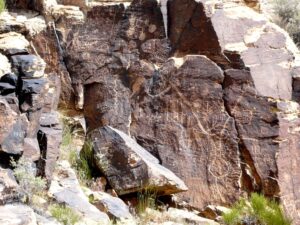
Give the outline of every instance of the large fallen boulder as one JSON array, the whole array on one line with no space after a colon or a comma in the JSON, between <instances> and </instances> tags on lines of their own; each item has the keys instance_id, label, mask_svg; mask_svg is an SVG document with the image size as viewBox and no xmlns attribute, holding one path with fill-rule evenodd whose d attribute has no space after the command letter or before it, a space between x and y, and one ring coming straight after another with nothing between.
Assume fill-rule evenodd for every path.
<instances>
[{"instance_id":1,"label":"large fallen boulder","mask_svg":"<svg viewBox=\"0 0 300 225\"><path fill-rule=\"evenodd\" d=\"M110 184L116 191L120 195L126 194L143 190L143 189L147 188L151 189L161 195L166 195L183 191L187 191L187 188L183 181L168 169L159 164L159 160L142 147L132 138L121 131L108 126L107 126L93 130L89 135L93 143L94 157L97 165L107 178Z\"/></svg>"}]
</instances>

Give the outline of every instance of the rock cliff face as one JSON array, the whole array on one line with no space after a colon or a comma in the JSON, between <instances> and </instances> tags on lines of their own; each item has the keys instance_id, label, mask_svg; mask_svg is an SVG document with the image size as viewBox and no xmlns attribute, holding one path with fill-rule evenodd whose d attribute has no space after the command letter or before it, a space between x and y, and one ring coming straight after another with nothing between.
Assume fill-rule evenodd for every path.
<instances>
[{"instance_id":1,"label":"rock cliff face","mask_svg":"<svg viewBox=\"0 0 300 225\"><path fill-rule=\"evenodd\" d=\"M0 129L0 147L1 159L1 163L9 165L9 156L13 156L17 157L23 155L35 162L40 160L44 162L39 168L40 173L47 174L47 177L50 181L54 165L59 155L59 146L61 138L61 129L59 123L50 124L51 117L44 119L49 116L58 117L55 113L59 93L53 93L51 89L52 84L51 75L45 72L46 63L40 56L32 42L36 35L44 29L46 29L46 25L44 19L36 14L27 14L21 15L4 12L0 16L0 54L1 58L0 89L1 114L0 118L1 122ZM47 143L42 143L38 134L44 130L44 125L50 130L57 129L55 137L56 141L50 144L56 146L52 148L47 147ZM40 148L48 149L48 155L43 155L43 151ZM43 139L49 138L48 133L44 133ZM57 76L55 80L60 80Z\"/></svg>"},{"instance_id":2,"label":"rock cliff face","mask_svg":"<svg viewBox=\"0 0 300 225\"><path fill-rule=\"evenodd\" d=\"M158 159L160 164L173 172L186 183L188 191L178 195L180 201L184 201L193 207L201 209L208 205L230 205L244 193L261 192L268 196L279 198L297 225L300 221L299 194L298 185L300 181L299 124L299 52L286 33L249 7L254 7L255 3L247 1L246 5L232 1L180 0L170 0L162 7L166 2L153 0L136 0L124 3L99 1L88 4L83 1L61 1L59 5L54 1L41 1L33 5L19 3L18 7L40 10L46 20L46 27L37 34L26 38L17 36L29 32L19 24L10 24L1 28L0 40L1 78L0 119L6 120L5 131L0 122L0 144L2 153L19 154L26 149L23 145L35 145L38 136L41 152L50 160L47 168L51 168L59 134L59 124L54 121L41 121L40 127L36 121L43 113L55 110L59 101L60 108L72 115L85 115L89 135L95 143L95 152L105 153L106 142L110 142L110 151L127 152L129 147L117 140L114 132L104 132L109 126L148 151ZM5 42L8 35L20 43L21 48L7 48ZM16 131L26 134L11 138L10 134ZM120 164L112 156L111 164L115 166ZM100 165L102 172L115 175ZM34 47L30 52L28 39ZM48 78L43 78L44 68ZM15 79L11 71L20 77ZM39 154L33 155L35 160L39 158ZM129 156L124 164L130 164ZM118 193L129 193L123 189ZM100 158L95 153L95 161Z\"/></svg>"}]
</instances>

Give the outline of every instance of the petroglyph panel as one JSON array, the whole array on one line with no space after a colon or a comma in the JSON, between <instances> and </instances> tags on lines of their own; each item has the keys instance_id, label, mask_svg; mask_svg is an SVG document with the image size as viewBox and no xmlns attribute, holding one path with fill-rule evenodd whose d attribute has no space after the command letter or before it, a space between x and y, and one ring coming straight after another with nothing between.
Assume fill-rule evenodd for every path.
<instances>
[{"instance_id":1,"label":"petroglyph panel","mask_svg":"<svg viewBox=\"0 0 300 225\"><path fill-rule=\"evenodd\" d=\"M132 117L131 130L131 134L137 137L137 139L149 140L153 140L152 148L148 149L155 155L158 155L163 165L169 168L186 182L190 189L188 193L179 195L184 199L188 198L190 203L202 207L208 204L212 204L220 200L220 196L224 197L224 203L229 196L234 192L239 192L239 185L238 185L240 174L237 137L233 119L226 112L222 98L222 87L223 75L220 69L208 59L200 56L191 56L183 59L184 61L183 65L177 69L174 64L169 62L162 65L157 74L148 84L152 94L151 97L139 102L135 107L139 106L141 110L135 111ZM208 198L200 198L196 195L205 196ZM200 70L205 66L207 71ZM210 199L205 201L202 199Z\"/></svg>"}]
</instances>

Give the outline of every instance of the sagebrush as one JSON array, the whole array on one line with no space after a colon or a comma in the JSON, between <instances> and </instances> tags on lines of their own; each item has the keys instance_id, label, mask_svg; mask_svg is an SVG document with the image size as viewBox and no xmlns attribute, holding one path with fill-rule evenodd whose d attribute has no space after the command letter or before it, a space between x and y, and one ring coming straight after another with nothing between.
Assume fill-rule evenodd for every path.
<instances>
[{"instance_id":1,"label":"sagebrush","mask_svg":"<svg viewBox=\"0 0 300 225\"><path fill-rule=\"evenodd\" d=\"M34 196L41 196L44 194L46 187L46 180L41 177L37 177L36 175L36 171L34 167L32 162L28 159L24 157L22 157L17 161L15 161L12 157L11 160L11 164L14 168L14 174L19 184L19 191L21 200L26 203L31 204L33 203Z\"/></svg>"},{"instance_id":2,"label":"sagebrush","mask_svg":"<svg viewBox=\"0 0 300 225\"><path fill-rule=\"evenodd\" d=\"M288 32L294 41L298 46L299 48L300 44L300 1L298 0L273 0L274 18L273 18L275 23L276 23Z\"/></svg>"},{"instance_id":3,"label":"sagebrush","mask_svg":"<svg viewBox=\"0 0 300 225\"><path fill-rule=\"evenodd\" d=\"M49 207L49 210L52 216L55 218L60 222L65 225L73 225L77 223L81 218L81 216L71 208L67 206L63 205L55 204Z\"/></svg>"},{"instance_id":4,"label":"sagebrush","mask_svg":"<svg viewBox=\"0 0 300 225\"><path fill-rule=\"evenodd\" d=\"M232 208L229 212L223 214L223 220L225 224L230 225L250 224L253 225L291 225L292 221L285 215L283 210L279 204L273 200L268 199L262 195L256 193L252 193L249 199L240 199Z\"/></svg>"}]
</instances>

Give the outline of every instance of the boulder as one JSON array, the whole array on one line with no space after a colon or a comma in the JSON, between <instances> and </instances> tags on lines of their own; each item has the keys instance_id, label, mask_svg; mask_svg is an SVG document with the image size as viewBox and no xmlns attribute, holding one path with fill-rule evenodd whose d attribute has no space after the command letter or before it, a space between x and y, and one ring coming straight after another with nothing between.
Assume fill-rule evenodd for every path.
<instances>
[{"instance_id":1,"label":"boulder","mask_svg":"<svg viewBox=\"0 0 300 225\"><path fill-rule=\"evenodd\" d=\"M52 5L50 8L50 14L54 19L56 21L60 22L78 24L82 24L84 20L84 15L82 11L80 10L78 6L61 5L59 4L57 5Z\"/></svg>"},{"instance_id":2,"label":"boulder","mask_svg":"<svg viewBox=\"0 0 300 225\"><path fill-rule=\"evenodd\" d=\"M93 130L89 134L89 136L93 142L94 157L97 165L107 178L110 184L115 190L120 195L137 192L150 187L160 195L167 195L178 192L187 191L187 188L183 181L172 172L166 168L159 164L159 160L152 155L142 147L132 138L121 131L108 126L107 126Z\"/></svg>"},{"instance_id":3,"label":"boulder","mask_svg":"<svg viewBox=\"0 0 300 225\"><path fill-rule=\"evenodd\" d=\"M5 33L14 32L28 35L28 37L32 37L40 32L46 28L46 24L44 19L41 15L40 17L38 12L31 11L27 11L23 10L25 11L18 11L17 13L8 11L1 13L0 18L0 33Z\"/></svg>"},{"instance_id":4,"label":"boulder","mask_svg":"<svg viewBox=\"0 0 300 225\"><path fill-rule=\"evenodd\" d=\"M87 0L61 0L60 3L64 5L70 5L77 6L81 8L86 8L88 4L89 1Z\"/></svg>"},{"instance_id":5,"label":"boulder","mask_svg":"<svg viewBox=\"0 0 300 225\"><path fill-rule=\"evenodd\" d=\"M11 202L17 199L18 197L17 188L18 190L18 185L13 173L13 171L9 169L6 169L0 168L0 205L6 204Z\"/></svg>"},{"instance_id":6,"label":"boulder","mask_svg":"<svg viewBox=\"0 0 300 225\"><path fill-rule=\"evenodd\" d=\"M101 222L104 224L109 224L109 217L104 213L100 211L93 205L89 201L82 190L76 177L74 170L72 169L67 161L62 161L57 164L56 171L50 186L49 193L60 203L64 203L75 210L81 213L86 218L90 219L95 222Z\"/></svg>"},{"instance_id":7,"label":"boulder","mask_svg":"<svg viewBox=\"0 0 300 225\"><path fill-rule=\"evenodd\" d=\"M19 224L26 225L37 225L37 223L35 215L33 210L28 206L20 204L6 204L8 205L0 206L0 224L5 225L21 225Z\"/></svg>"},{"instance_id":8,"label":"boulder","mask_svg":"<svg viewBox=\"0 0 300 225\"><path fill-rule=\"evenodd\" d=\"M27 129L28 123L28 121L25 114L19 114L14 111L3 97L0 96L0 151L2 151L11 154L20 154L23 150L23 144Z\"/></svg>"},{"instance_id":9,"label":"boulder","mask_svg":"<svg viewBox=\"0 0 300 225\"><path fill-rule=\"evenodd\" d=\"M40 57L33 55L16 55L11 57L12 61L12 66L15 73L22 77L31 78L40 78L44 76L44 72L46 64L45 63Z\"/></svg>"},{"instance_id":10,"label":"boulder","mask_svg":"<svg viewBox=\"0 0 300 225\"><path fill-rule=\"evenodd\" d=\"M29 47L29 43L24 36L18 33L14 32L10 32L8 33L0 34L0 52L1 52L8 55L21 54L28 53Z\"/></svg>"},{"instance_id":11,"label":"boulder","mask_svg":"<svg viewBox=\"0 0 300 225\"><path fill-rule=\"evenodd\" d=\"M85 190L85 193L88 197L91 203L96 206L99 210L106 213L113 219L119 219L117 220L124 219L131 219L133 218L129 211L129 207L119 198L113 196L104 192L96 191Z\"/></svg>"},{"instance_id":12,"label":"boulder","mask_svg":"<svg viewBox=\"0 0 300 225\"><path fill-rule=\"evenodd\" d=\"M58 118L58 115L55 111L50 113L43 113L39 122L40 125L38 133L38 140L42 158L38 161L39 174L46 177L48 181L51 181L52 175L54 171L56 163L59 157L60 151L60 146L62 139L62 128Z\"/></svg>"},{"instance_id":13,"label":"boulder","mask_svg":"<svg viewBox=\"0 0 300 225\"><path fill-rule=\"evenodd\" d=\"M16 87L11 85L8 83L6 83L0 82L0 95L7 95L15 92Z\"/></svg>"},{"instance_id":14,"label":"boulder","mask_svg":"<svg viewBox=\"0 0 300 225\"><path fill-rule=\"evenodd\" d=\"M17 86L18 79L17 75L16 75L12 73L8 73L4 75L0 78L0 82L7 83L13 86Z\"/></svg>"},{"instance_id":15,"label":"boulder","mask_svg":"<svg viewBox=\"0 0 300 225\"><path fill-rule=\"evenodd\" d=\"M23 152L23 156L33 161L37 161L40 157L40 151L39 144L37 138L26 138L24 139Z\"/></svg>"},{"instance_id":16,"label":"boulder","mask_svg":"<svg viewBox=\"0 0 300 225\"><path fill-rule=\"evenodd\" d=\"M43 78L39 78L41 79L22 79L21 82L21 89L19 95L20 105L20 109L24 112L33 111L37 111L41 109L44 105L44 98L47 88L47 80Z\"/></svg>"},{"instance_id":17,"label":"boulder","mask_svg":"<svg viewBox=\"0 0 300 225\"><path fill-rule=\"evenodd\" d=\"M25 28L23 23L12 16L11 16L9 12L8 11L6 12L2 12L0 15L0 33L7 33L12 31L15 32L21 33L25 32Z\"/></svg>"},{"instance_id":18,"label":"boulder","mask_svg":"<svg viewBox=\"0 0 300 225\"><path fill-rule=\"evenodd\" d=\"M1 63L0 70L0 78L6 74L11 72L11 65L8 60L8 58L0 53L0 59Z\"/></svg>"}]
</instances>

